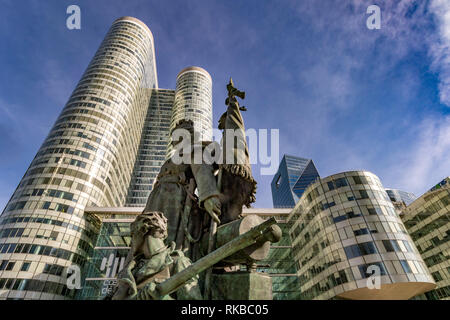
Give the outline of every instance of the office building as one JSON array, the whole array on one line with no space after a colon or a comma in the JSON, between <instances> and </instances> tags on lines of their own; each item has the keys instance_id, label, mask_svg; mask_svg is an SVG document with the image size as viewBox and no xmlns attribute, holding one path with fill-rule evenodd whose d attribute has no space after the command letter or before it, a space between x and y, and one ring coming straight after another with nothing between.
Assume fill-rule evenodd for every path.
<instances>
[{"instance_id":1,"label":"office building","mask_svg":"<svg viewBox=\"0 0 450 320\"><path fill-rule=\"evenodd\" d=\"M434 281L380 181L374 174L364 171L350 171L320 179L308 187L288 218L292 243L293 262L296 266L300 284L300 299L408 299L430 290L436 286ZM375 272L379 273L380 289L375 289L376 282L372 276L376 276Z\"/></svg>"},{"instance_id":2,"label":"office building","mask_svg":"<svg viewBox=\"0 0 450 320\"><path fill-rule=\"evenodd\" d=\"M274 208L293 208L298 201L309 184L313 183L320 176L312 160L288 155L284 155L277 172L272 180L271 185L273 204Z\"/></svg>"},{"instance_id":3,"label":"office building","mask_svg":"<svg viewBox=\"0 0 450 320\"><path fill-rule=\"evenodd\" d=\"M412 203L404 210L402 218L403 222L435 281L437 285L436 289L429 292L425 293L426 298L432 300L450 300L450 193L450 178L446 178Z\"/></svg>"},{"instance_id":4,"label":"office building","mask_svg":"<svg viewBox=\"0 0 450 320\"><path fill-rule=\"evenodd\" d=\"M174 101L175 91L168 89L152 89L150 96L150 104L147 113L143 131L141 136L139 149L134 168L126 202L126 206L132 206L141 207L145 205L153 186L153 183L165 159L169 140L169 131L172 114L172 109Z\"/></svg>"},{"instance_id":5,"label":"office building","mask_svg":"<svg viewBox=\"0 0 450 320\"><path fill-rule=\"evenodd\" d=\"M0 217L0 299L73 299L77 291L68 289L66 272L69 266L87 267L86 260L93 255L102 223L92 215L85 215L85 207L108 207L143 206L166 154L170 127L183 117L194 121L194 125L201 130L205 137L212 131L211 88L211 78L205 70L198 67L185 68L178 76L176 90L158 88L153 35L148 27L140 20L130 17L122 17L114 22L76 87L2 213Z\"/></svg>"}]
</instances>

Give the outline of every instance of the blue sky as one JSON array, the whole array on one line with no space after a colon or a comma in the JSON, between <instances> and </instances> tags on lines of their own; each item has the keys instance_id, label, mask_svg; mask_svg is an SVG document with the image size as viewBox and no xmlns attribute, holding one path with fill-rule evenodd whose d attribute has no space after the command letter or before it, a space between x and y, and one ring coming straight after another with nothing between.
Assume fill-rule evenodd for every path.
<instances>
[{"instance_id":1,"label":"blue sky","mask_svg":"<svg viewBox=\"0 0 450 320\"><path fill-rule=\"evenodd\" d=\"M226 1L111 1L73 1L52 0L46 1L4 0L0 7L0 211L4 207L77 83L111 24L116 18L126 15L139 18L150 27L154 35L159 83L160 88L174 88L177 73L186 66L195 65L205 68L213 77L214 124L224 110L225 85L231 75L238 87L247 92L245 120L247 128L280 129L280 158L284 153L312 158L322 177L342 171L362 169L371 171L380 177L385 187L399 188L420 195L450 173L450 2L443 0L418 1L408 0L391 1L337 0L267 1L240 0ZM258 186L256 207L271 207L270 176L261 176L257 164L253 169ZM66 7L75 3L81 7L81 30L67 30L66 25ZM381 7L381 30L368 30L366 26L366 9L372 3Z\"/></svg>"}]
</instances>

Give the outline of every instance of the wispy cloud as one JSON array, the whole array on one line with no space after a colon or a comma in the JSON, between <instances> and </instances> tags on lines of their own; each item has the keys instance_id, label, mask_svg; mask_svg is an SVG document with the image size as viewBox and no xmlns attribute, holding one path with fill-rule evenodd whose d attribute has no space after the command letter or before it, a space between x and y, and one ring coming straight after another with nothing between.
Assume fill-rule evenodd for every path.
<instances>
[{"instance_id":1,"label":"wispy cloud","mask_svg":"<svg viewBox=\"0 0 450 320\"><path fill-rule=\"evenodd\" d=\"M405 158L397 164L395 170L397 174L392 176L397 180L398 185L407 187L419 195L446 176L450 175L450 163L448 159L450 159L450 116L443 118L428 118L418 125L417 130L417 141L411 146L411 150L407 153Z\"/></svg>"}]
</instances>

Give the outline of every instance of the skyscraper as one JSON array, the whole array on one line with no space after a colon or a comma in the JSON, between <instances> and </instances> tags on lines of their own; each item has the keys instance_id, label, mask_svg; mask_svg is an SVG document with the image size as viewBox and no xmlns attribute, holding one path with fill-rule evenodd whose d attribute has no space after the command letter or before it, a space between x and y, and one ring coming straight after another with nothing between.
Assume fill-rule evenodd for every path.
<instances>
[{"instance_id":1,"label":"skyscraper","mask_svg":"<svg viewBox=\"0 0 450 320\"><path fill-rule=\"evenodd\" d=\"M432 289L436 286L419 252L412 241L378 177L367 171L351 171L337 174L318 180L307 188L300 200L290 214L287 222L290 227L290 234L292 241L293 262L297 267L300 285L300 299L330 299L334 298L355 299L409 299ZM370 278L374 274L378 270L380 285L375 291Z\"/></svg>"},{"instance_id":2,"label":"skyscraper","mask_svg":"<svg viewBox=\"0 0 450 320\"><path fill-rule=\"evenodd\" d=\"M449 244L450 234L450 177L447 177L408 206L403 212L402 219L410 235L411 236L437 284L437 288L424 294L430 300L450 300L450 248Z\"/></svg>"},{"instance_id":3,"label":"skyscraper","mask_svg":"<svg viewBox=\"0 0 450 320\"><path fill-rule=\"evenodd\" d=\"M101 207L142 206L146 201L152 185L166 154L170 126L183 117L193 120L196 127L201 129L206 138L212 129L211 90L211 77L203 68L191 67L183 70L178 77L176 90L158 89L153 35L148 27L140 20L130 17L121 17L114 22L55 123L22 179L0 217L0 299L54 299L73 298L75 291L67 289L65 272L69 266L76 265L82 269L86 263L86 258L92 256L101 223L94 215L83 214L86 206ZM178 101L175 96L179 90L181 95ZM185 98L193 103L183 103Z\"/></svg>"},{"instance_id":4,"label":"skyscraper","mask_svg":"<svg viewBox=\"0 0 450 320\"><path fill-rule=\"evenodd\" d=\"M312 160L288 155L284 155L277 172L274 176L271 185L273 204L275 208L294 207L303 193L305 189L319 177L319 174Z\"/></svg>"},{"instance_id":5,"label":"skyscraper","mask_svg":"<svg viewBox=\"0 0 450 320\"><path fill-rule=\"evenodd\" d=\"M175 91L170 89L152 89L149 106L137 156L126 202L126 206L145 206L148 197L152 189L153 183L164 161L169 141L169 130L175 93Z\"/></svg>"}]
</instances>

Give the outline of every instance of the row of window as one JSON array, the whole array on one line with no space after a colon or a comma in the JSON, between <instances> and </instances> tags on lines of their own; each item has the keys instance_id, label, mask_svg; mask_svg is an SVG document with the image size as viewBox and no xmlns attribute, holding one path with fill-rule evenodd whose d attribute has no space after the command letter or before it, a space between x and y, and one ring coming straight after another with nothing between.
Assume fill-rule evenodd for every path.
<instances>
[{"instance_id":1,"label":"row of window","mask_svg":"<svg viewBox=\"0 0 450 320\"><path fill-rule=\"evenodd\" d=\"M0 225L15 223L37 223L48 224L62 227L77 231L77 232L81 232L94 242L96 239L97 233L92 231L87 230L79 226L69 223L53 219L40 217L28 217L30 216L25 217L19 216L20 217L16 217L4 218L0 223Z\"/></svg>"},{"instance_id":2,"label":"row of window","mask_svg":"<svg viewBox=\"0 0 450 320\"><path fill-rule=\"evenodd\" d=\"M366 242L364 243L360 243L344 247L344 250L348 259L350 259L361 256L366 255L378 253L378 250L373 242ZM402 240L382 240L383 246L387 252L415 252L411 246L408 241Z\"/></svg>"},{"instance_id":3,"label":"row of window","mask_svg":"<svg viewBox=\"0 0 450 320\"><path fill-rule=\"evenodd\" d=\"M372 242L367 242L363 243L360 243L353 245L348 246L343 248L348 259L350 259L361 256L366 255L378 253L378 252L374 243Z\"/></svg>"},{"instance_id":4,"label":"row of window","mask_svg":"<svg viewBox=\"0 0 450 320\"><path fill-rule=\"evenodd\" d=\"M42 245L18 243L5 243L0 245L0 253L13 253L34 254L38 255L51 256L59 258L73 262L81 267L85 264L86 260L83 256L60 248L56 248L48 246Z\"/></svg>"},{"instance_id":5,"label":"row of window","mask_svg":"<svg viewBox=\"0 0 450 320\"><path fill-rule=\"evenodd\" d=\"M66 285L49 281L44 281L32 279L20 279L8 278L0 279L0 290L4 289L8 290L27 291L40 292L44 293L48 293L74 298L77 290L72 290L68 289Z\"/></svg>"},{"instance_id":6,"label":"row of window","mask_svg":"<svg viewBox=\"0 0 450 320\"><path fill-rule=\"evenodd\" d=\"M36 209L50 210L71 214L74 212L74 207L69 206L65 204L57 203L53 203L49 201L45 201L47 202L39 202L39 203ZM28 201L19 201L9 205L5 212L24 209L24 208Z\"/></svg>"},{"instance_id":7,"label":"row of window","mask_svg":"<svg viewBox=\"0 0 450 320\"><path fill-rule=\"evenodd\" d=\"M408 229L423 221L428 218L442 209L450 206L450 194L447 194L433 202L429 201L424 207L419 209L414 209L420 212L414 215L410 214L405 216L405 222L404 220L405 225Z\"/></svg>"},{"instance_id":8,"label":"row of window","mask_svg":"<svg viewBox=\"0 0 450 320\"><path fill-rule=\"evenodd\" d=\"M45 264L44 268L42 272L42 273L46 274L50 274L58 276L61 276L64 270L64 268L65 267L54 264ZM13 261L3 260L1 261L0 262L0 271L9 271L13 270L14 267L17 261ZM30 267L32 262L30 261L24 261L21 266L20 271L24 272L28 271Z\"/></svg>"},{"instance_id":9,"label":"row of window","mask_svg":"<svg viewBox=\"0 0 450 320\"><path fill-rule=\"evenodd\" d=\"M366 176L352 176L346 178L344 177L329 181L325 184L320 184L315 188L308 193L306 197L307 203L314 201L318 196L328 191L334 190L343 187L351 185L369 185L382 187L379 181L374 178L370 178ZM385 200L389 200L388 194L384 191L374 190L370 190L370 196L372 199L372 195L376 195L377 198ZM365 199L369 196L363 189L360 193L360 199ZM352 184L349 183L349 179L353 179L354 183Z\"/></svg>"}]
</instances>

